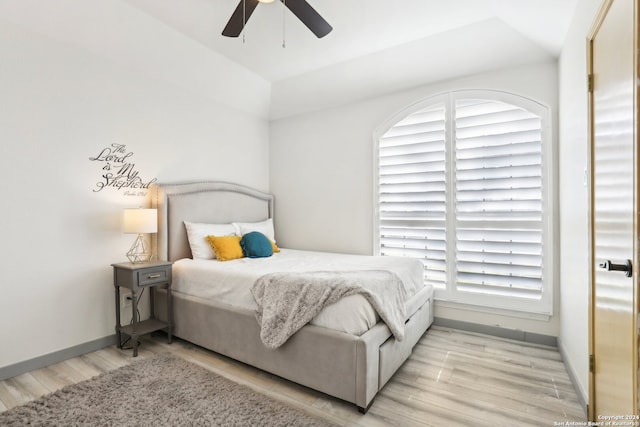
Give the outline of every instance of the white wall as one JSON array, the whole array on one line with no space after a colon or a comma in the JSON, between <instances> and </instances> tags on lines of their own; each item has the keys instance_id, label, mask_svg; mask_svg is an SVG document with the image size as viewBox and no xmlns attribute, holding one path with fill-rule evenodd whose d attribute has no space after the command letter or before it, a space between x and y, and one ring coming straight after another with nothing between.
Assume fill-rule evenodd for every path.
<instances>
[{"instance_id":1,"label":"white wall","mask_svg":"<svg viewBox=\"0 0 640 427\"><path fill-rule=\"evenodd\" d=\"M0 140L2 209L0 258L2 266L0 314L0 368L114 334L115 317L110 263L126 260L124 255L135 237L121 233L122 208L138 206L147 202L146 196L128 196L112 187L94 193L107 162L89 161L104 148L118 142L134 153L129 159L144 180L164 181L217 179L237 182L268 191L268 123L266 119L270 93L270 84L118 0L88 2L81 0L3 0L0 4Z\"/></svg>"},{"instance_id":2,"label":"white wall","mask_svg":"<svg viewBox=\"0 0 640 427\"><path fill-rule=\"evenodd\" d=\"M559 101L560 111L559 168L561 172L559 184L560 219L560 267L561 295L560 306L561 318L559 344L565 357L565 363L576 379L582 397L586 402L588 394L588 317L589 295L588 234L588 188L585 183L585 173L588 157L587 51L586 42L602 0L581 0L578 6L559 61Z\"/></svg>"},{"instance_id":3,"label":"white wall","mask_svg":"<svg viewBox=\"0 0 640 427\"><path fill-rule=\"evenodd\" d=\"M387 95L379 95L371 99L272 121L271 125L270 178L271 190L276 196L276 228L278 243L284 247L364 254L371 254L373 242L373 132L390 117L413 103L442 92L455 89L493 89L510 91L538 101L550 107L555 125L557 114L557 69L555 60L481 73L470 77L421 86ZM437 307L436 316L451 319L521 330L553 336L558 336L559 321L556 315L549 322L511 317L505 317L451 308ZM555 312L557 313L558 289L556 285Z\"/></svg>"}]
</instances>

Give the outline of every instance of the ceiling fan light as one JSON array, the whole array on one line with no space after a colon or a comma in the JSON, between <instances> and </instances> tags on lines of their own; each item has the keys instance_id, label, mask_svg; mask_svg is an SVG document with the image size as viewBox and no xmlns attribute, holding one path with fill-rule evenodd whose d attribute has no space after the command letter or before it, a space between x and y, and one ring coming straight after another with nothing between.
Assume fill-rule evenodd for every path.
<instances>
[{"instance_id":1,"label":"ceiling fan light","mask_svg":"<svg viewBox=\"0 0 640 427\"><path fill-rule=\"evenodd\" d=\"M259 2L264 3L271 3L275 0L258 0Z\"/></svg>"}]
</instances>

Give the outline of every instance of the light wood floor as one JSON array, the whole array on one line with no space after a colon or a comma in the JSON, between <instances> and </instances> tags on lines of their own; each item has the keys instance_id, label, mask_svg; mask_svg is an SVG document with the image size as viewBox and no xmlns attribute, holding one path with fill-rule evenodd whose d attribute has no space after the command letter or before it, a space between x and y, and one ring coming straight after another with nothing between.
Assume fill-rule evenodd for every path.
<instances>
[{"instance_id":1,"label":"light wood floor","mask_svg":"<svg viewBox=\"0 0 640 427\"><path fill-rule=\"evenodd\" d=\"M410 358L378 395L368 413L362 416L353 406L247 366L180 340L168 345L162 335L143 339L138 358L148 358L160 353L171 353L291 405L342 426L520 426L551 426L562 421L587 421L557 349L549 347L434 326L421 339ZM133 362L131 352L110 347L0 382L0 412L66 386Z\"/></svg>"}]
</instances>

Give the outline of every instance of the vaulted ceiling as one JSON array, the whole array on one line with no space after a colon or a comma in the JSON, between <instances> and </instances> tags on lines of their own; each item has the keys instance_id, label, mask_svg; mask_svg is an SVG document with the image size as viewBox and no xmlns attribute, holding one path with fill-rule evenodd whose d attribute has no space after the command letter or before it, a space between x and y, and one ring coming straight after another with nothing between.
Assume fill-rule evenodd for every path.
<instances>
[{"instance_id":1,"label":"vaulted ceiling","mask_svg":"<svg viewBox=\"0 0 640 427\"><path fill-rule=\"evenodd\" d=\"M220 34L240 0L127 0L127 2L187 36L251 70L270 82L277 82L353 60L393 49L403 58L411 58L415 62L434 61L434 57L424 58L425 47L437 42L446 51L446 39L455 42L457 32L476 32L474 38L481 41L484 50L499 49L511 39L523 40L552 57L558 57L578 0L307 0L333 27L333 32L321 39L316 38L280 1L259 4L240 38L227 38Z\"/></svg>"}]
</instances>

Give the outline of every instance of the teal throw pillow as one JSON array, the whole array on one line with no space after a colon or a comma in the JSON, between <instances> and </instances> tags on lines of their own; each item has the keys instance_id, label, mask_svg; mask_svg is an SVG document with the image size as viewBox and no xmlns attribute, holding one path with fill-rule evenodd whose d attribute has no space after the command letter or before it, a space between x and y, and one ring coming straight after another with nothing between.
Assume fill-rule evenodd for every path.
<instances>
[{"instance_id":1,"label":"teal throw pillow","mask_svg":"<svg viewBox=\"0 0 640 427\"><path fill-rule=\"evenodd\" d=\"M243 235L240 242L244 255L250 258L269 257L273 255L273 246L270 240L263 234L257 231L253 231Z\"/></svg>"}]
</instances>

